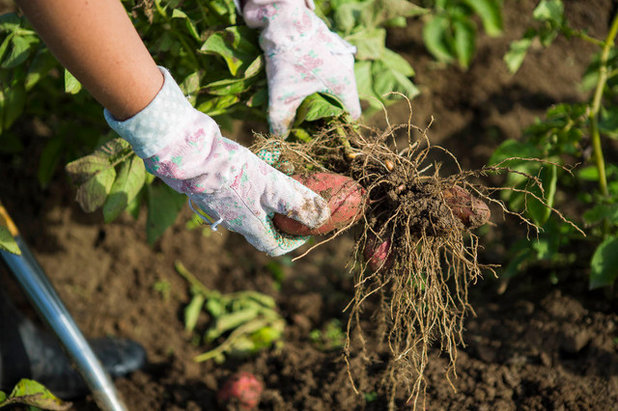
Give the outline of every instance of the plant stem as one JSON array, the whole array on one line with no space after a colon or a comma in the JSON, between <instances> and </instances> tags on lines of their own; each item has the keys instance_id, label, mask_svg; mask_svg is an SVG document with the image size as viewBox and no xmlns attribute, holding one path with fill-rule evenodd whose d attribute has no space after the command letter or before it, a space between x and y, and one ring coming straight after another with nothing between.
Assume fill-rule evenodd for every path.
<instances>
[{"instance_id":1,"label":"plant stem","mask_svg":"<svg viewBox=\"0 0 618 411\"><path fill-rule=\"evenodd\" d=\"M190 272L188 270L181 262L177 260L174 265L176 270L184 279L188 281L191 286L197 289L207 298L211 298L216 291L213 291L209 289Z\"/></svg>"},{"instance_id":2,"label":"plant stem","mask_svg":"<svg viewBox=\"0 0 618 411\"><path fill-rule=\"evenodd\" d=\"M602 98L607 79L607 63L610 51L618 33L618 12L614 17L609 31L604 43L600 59L599 75L589 114L590 126L590 131L594 152L595 161L598 172L598 179L600 191L606 198L609 194L607 184L607 179L605 169L605 163L601 145L601 141L598 123L598 117Z\"/></svg>"}]
</instances>

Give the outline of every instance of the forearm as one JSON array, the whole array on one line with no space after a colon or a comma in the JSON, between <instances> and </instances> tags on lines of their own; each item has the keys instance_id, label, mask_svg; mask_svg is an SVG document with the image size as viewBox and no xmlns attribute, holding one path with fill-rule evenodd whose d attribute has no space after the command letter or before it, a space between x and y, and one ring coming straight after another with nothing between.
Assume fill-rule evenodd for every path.
<instances>
[{"instance_id":1,"label":"forearm","mask_svg":"<svg viewBox=\"0 0 618 411\"><path fill-rule=\"evenodd\" d=\"M52 52L58 59L104 107L108 109L116 119L121 120L131 117L149 104L161 88L163 81L162 75L137 33L119 0L16 0L18 5Z\"/></svg>"}]
</instances>

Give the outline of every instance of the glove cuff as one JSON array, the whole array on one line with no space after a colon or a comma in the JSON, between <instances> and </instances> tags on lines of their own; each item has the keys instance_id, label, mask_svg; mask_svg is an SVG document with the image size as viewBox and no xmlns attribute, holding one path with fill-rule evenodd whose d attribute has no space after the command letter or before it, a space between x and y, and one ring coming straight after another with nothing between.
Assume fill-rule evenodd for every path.
<instances>
[{"instance_id":1,"label":"glove cuff","mask_svg":"<svg viewBox=\"0 0 618 411\"><path fill-rule=\"evenodd\" d=\"M124 121L117 121L107 109L104 110L104 115L107 122L113 130L130 143L137 155L141 158L149 158L176 140L180 134L176 131L193 118L195 111L169 72L164 67L159 67L164 77L164 83L161 89L148 106L132 117Z\"/></svg>"}]
</instances>

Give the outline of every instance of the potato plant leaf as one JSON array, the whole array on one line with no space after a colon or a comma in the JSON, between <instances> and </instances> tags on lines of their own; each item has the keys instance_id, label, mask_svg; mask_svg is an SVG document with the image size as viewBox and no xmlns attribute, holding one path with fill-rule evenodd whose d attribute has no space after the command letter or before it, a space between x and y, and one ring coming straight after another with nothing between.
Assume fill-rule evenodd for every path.
<instances>
[{"instance_id":1,"label":"potato plant leaf","mask_svg":"<svg viewBox=\"0 0 618 411\"><path fill-rule=\"evenodd\" d=\"M38 43L39 41L37 37L30 35L28 36L12 36L11 41L11 48L9 54L2 62L1 67L5 69L15 68L25 61L31 54L33 45Z\"/></svg>"},{"instance_id":2,"label":"potato plant leaf","mask_svg":"<svg viewBox=\"0 0 618 411\"><path fill-rule=\"evenodd\" d=\"M557 166L552 164L553 165L547 165L542 168L539 177L542 183L543 192L536 186L529 190L544 200L547 205L545 205L535 198L528 196L527 201L527 210L529 214L535 222L537 224L541 226L545 223L551 214L551 210L549 207L553 206L556 191L557 177Z\"/></svg>"},{"instance_id":3,"label":"potato plant leaf","mask_svg":"<svg viewBox=\"0 0 618 411\"><path fill-rule=\"evenodd\" d=\"M373 80L373 88L375 93L379 96L383 96L393 92L399 92L411 99L415 97L420 93L418 89L407 76L398 70L379 60L373 62L371 68Z\"/></svg>"},{"instance_id":4,"label":"potato plant leaf","mask_svg":"<svg viewBox=\"0 0 618 411\"><path fill-rule=\"evenodd\" d=\"M21 255L21 251L15 240L6 226L0 226L0 250L6 251L13 254Z\"/></svg>"},{"instance_id":5,"label":"potato plant leaf","mask_svg":"<svg viewBox=\"0 0 618 411\"><path fill-rule=\"evenodd\" d=\"M321 93L315 93L304 99L297 111L297 112L294 124L297 126L306 121L313 121L324 118L336 117L344 113L343 105L340 100L333 96Z\"/></svg>"},{"instance_id":6,"label":"potato plant leaf","mask_svg":"<svg viewBox=\"0 0 618 411\"><path fill-rule=\"evenodd\" d=\"M33 380L25 379L21 379L13 389L8 398L4 392L0 397L0 408L12 404L22 404L47 410L58 411L64 411L72 408L72 403L63 401L58 398L53 394L43 385Z\"/></svg>"},{"instance_id":7,"label":"potato plant leaf","mask_svg":"<svg viewBox=\"0 0 618 411\"><path fill-rule=\"evenodd\" d=\"M592 289L610 285L618 278L618 237L609 237L599 245L592 257L591 264L591 273L589 281L589 287Z\"/></svg>"},{"instance_id":8,"label":"potato plant leaf","mask_svg":"<svg viewBox=\"0 0 618 411\"><path fill-rule=\"evenodd\" d=\"M454 57L452 54L447 38L449 27L449 20L443 16L434 16L427 21L424 25L422 34L424 43L430 53L439 61L449 63L453 61Z\"/></svg>"},{"instance_id":9,"label":"potato plant leaf","mask_svg":"<svg viewBox=\"0 0 618 411\"><path fill-rule=\"evenodd\" d=\"M464 68L468 68L475 51L476 31L476 26L471 21L464 19L460 19L453 22L454 38L454 49L460 66Z\"/></svg>"},{"instance_id":10,"label":"potato plant leaf","mask_svg":"<svg viewBox=\"0 0 618 411\"><path fill-rule=\"evenodd\" d=\"M244 73L247 69L262 52L257 45L257 33L253 30L245 26L235 26L214 33L204 42L199 51L205 53L218 55L224 59L230 72L233 76Z\"/></svg>"},{"instance_id":11,"label":"potato plant leaf","mask_svg":"<svg viewBox=\"0 0 618 411\"><path fill-rule=\"evenodd\" d=\"M159 184L152 184L148 186L148 213L146 226L147 240L149 244L153 244L163 233L166 229L174 223L178 215L182 209L186 201L186 196L175 191L164 183Z\"/></svg>"},{"instance_id":12,"label":"potato plant leaf","mask_svg":"<svg viewBox=\"0 0 618 411\"><path fill-rule=\"evenodd\" d=\"M203 307L206 297L200 293L195 293L190 303L186 306L184 310L185 326L185 330L191 332L194 330L198 320Z\"/></svg>"},{"instance_id":13,"label":"potato plant leaf","mask_svg":"<svg viewBox=\"0 0 618 411\"><path fill-rule=\"evenodd\" d=\"M348 41L357 48L357 52L355 56L357 60L373 60L380 59L384 52L385 48L386 30L382 28L368 28L354 33L346 37L347 42Z\"/></svg>"},{"instance_id":14,"label":"potato plant leaf","mask_svg":"<svg viewBox=\"0 0 618 411\"><path fill-rule=\"evenodd\" d=\"M560 26L564 21L564 6L562 0L541 0L533 12L533 16L536 20L549 22L556 26Z\"/></svg>"},{"instance_id":15,"label":"potato plant leaf","mask_svg":"<svg viewBox=\"0 0 618 411\"><path fill-rule=\"evenodd\" d=\"M503 59L505 62L510 72L513 74L517 72L521 66L530 47L531 46L536 32L534 31L529 31L522 39L514 41L510 43L508 52L504 55Z\"/></svg>"},{"instance_id":16,"label":"potato plant leaf","mask_svg":"<svg viewBox=\"0 0 618 411\"><path fill-rule=\"evenodd\" d=\"M486 33L490 36L497 36L501 34L503 30L503 22L499 0L464 0L464 3L470 7L480 18Z\"/></svg>"},{"instance_id":17,"label":"potato plant leaf","mask_svg":"<svg viewBox=\"0 0 618 411\"><path fill-rule=\"evenodd\" d=\"M116 178L111 188L103 207L103 216L106 223L110 222L117 218L129 205L140 191L144 185L146 177L146 171L142 159L136 156L133 156L126 161L122 162Z\"/></svg>"},{"instance_id":18,"label":"potato plant leaf","mask_svg":"<svg viewBox=\"0 0 618 411\"><path fill-rule=\"evenodd\" d=\"M68 163L65 168L75 184L78 186L76 197L78 202L85 211L92 212L103 205L110 191L116 175L115 166L123 161L127 160L133 153L129 144L125 140L119 139L112 140L100 147L92 154Z\"/></svg>"},{"instance_id":19,"label":"potato plant leaf","mask_svg":"<svg viewBox=\"0 0 618 411\"><path fill-rule=\"evenodd\" d=\"M65 92L71 94L78 94L82 87L80 82L67 70L65 68L64 72L65 88Z\"/></svg>"}]
</instances>

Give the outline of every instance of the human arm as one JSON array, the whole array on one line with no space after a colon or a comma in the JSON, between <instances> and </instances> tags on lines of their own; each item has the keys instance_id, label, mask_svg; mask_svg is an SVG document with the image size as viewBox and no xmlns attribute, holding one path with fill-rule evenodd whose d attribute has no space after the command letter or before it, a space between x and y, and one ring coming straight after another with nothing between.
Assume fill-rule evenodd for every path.
<instances>
[{"instance_id":1,"label":"human arm","mask_svg":"<svg viewBox=\"0 0 618 411\"><path fill-rule=\"evenodd\" d=\"M306 238L289 237L277 232L272 224L271 217L276 213L286 214L310 226L319 226L328 218L329 212L325 201L306 187L269 166L243 147L221 136L218 126L210 117L196 110L191 106L170 74L156 65L134 29L119 1L105 0L87 2L78 0L18 1L25 14L60 61L106 109L105 116L111 127L131 144L137 155L143 159L148 170L176 190L187 195L193 203L227 228L241 234L255 247L272 255L284 254L304 243Z\"/></svg>"},{"instance_id":2,"label":"human arm","mask_svg":"<svg viewBox=\"0 0 618 411\"><path fill-rule=\"evenodd\" d=\"M120 1L100 0L89 1L79 0L16 0L17 4L55 56L81 83L100 104L106 108L119 120L124 120L136 114L149 104L163 85L163 76L137 33Z\"/></svg>"}]
</instances>

